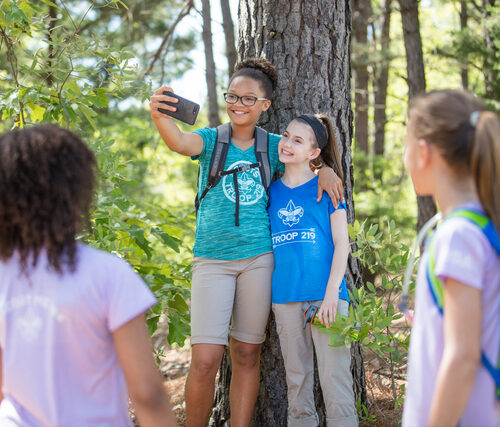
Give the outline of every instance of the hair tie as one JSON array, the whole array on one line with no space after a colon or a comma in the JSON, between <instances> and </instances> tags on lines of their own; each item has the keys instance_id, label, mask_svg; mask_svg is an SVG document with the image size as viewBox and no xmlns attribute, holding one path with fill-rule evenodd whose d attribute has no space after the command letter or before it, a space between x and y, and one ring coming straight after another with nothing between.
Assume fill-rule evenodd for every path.
<instances>
[{"instance_id":1,"label":"hair tie","mask_svg":"<svg viewBox=\"0 0 500 427\"><path fill-rule=\"evenodd\" d=\"M475 128L478 122L480 114L480 113L481 112L476 110L471 113L469 118L469 122L472 127Z\"/></svg>"},{"instance_id":2,"label":"hair tie","mask_svg":"<svg viewBox=\"0 0 500 427\"><path fill-rule=\"evenodd\" d=\"M318 118L313 115L309 114L304 114L297 117L297 119L300 119L308 123L312 129L315 135L319 148L322 149L327 146L328 142L328 136L324 126Z\"/></svg>"}]
</instances>

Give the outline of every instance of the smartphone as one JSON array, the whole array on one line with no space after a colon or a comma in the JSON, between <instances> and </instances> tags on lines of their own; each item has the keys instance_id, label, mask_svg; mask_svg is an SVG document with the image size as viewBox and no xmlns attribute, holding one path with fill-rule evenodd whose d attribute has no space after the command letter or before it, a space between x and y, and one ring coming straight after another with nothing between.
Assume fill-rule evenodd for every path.
<instances>
[{"instance_id":1,"label":"smartphone","mask_svg":"<svg viewBox=\"0 0 500 427\"><path fill-rule=\"evenodd\" d=\"M159 111L172 117L179 120L191 125L195 123L200 107L200 105L193 102L173 93L173 92L164 91L163 94L172 97L177 98L179 102L175 103L164 101L159 101L165 104L176 107L176 111L172 111L160 108L158 108Z\"/></svg>"}]
</instances>

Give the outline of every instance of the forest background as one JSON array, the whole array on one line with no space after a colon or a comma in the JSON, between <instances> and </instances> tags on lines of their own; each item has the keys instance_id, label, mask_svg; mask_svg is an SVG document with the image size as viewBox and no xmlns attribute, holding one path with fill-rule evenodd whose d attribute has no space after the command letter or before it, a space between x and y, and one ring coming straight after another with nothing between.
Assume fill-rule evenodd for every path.
<instances>
[{"instance_id":1,"label":"forest background","mask_svg":"<svg viewBox=\"0 0 500 427\"><path fill-rule=\"evenodd\" d=\"M189 335L190 270L195 221L194 204L197 176L197 164L166 149L150 119L147 101L153 90L163 83L171 83L177 92L203 104L195 128L227 121L222 95L237 55L241 13L253 0L104 0L100 1L68 0L0 0L0 132L49 121L78 131L97 153L100 179L91 235L83 237L93 246L118 254L128 260L146 281L161 302L148 314L148 324L152 335L163 323L167 341L155 348L159 362L167 350L184 346ZM433 211L417 200L402 161L408 100L423 90L464 87L482 98L497 112L500 98L500 3L494 0L357 0L345 1L320 1L325 4L345 3L353 20L347 24L350 37L351 94L354 131L351 148L354 179L352 194L355 211L351 221L352 256L362 262L362 281L351 288L356 309L331 332L333 340L355 341L362 347L367 369L367 381L357 375L362 393L357 393L359 414L366 423L397 423L404 394L404 380L409 332L396 307L401 291L402 276L417 227ZM376 386L385 389L393 418L377 409ZM309 1L290 0L290 5L305 11ZM184 131L193 129L181 124Z\"/></svg>"}]
</instances>

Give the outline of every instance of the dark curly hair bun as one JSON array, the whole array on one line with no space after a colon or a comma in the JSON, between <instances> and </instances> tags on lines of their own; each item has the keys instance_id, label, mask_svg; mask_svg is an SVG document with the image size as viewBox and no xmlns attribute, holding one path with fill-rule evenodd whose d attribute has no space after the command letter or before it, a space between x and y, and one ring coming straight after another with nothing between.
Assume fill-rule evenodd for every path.
<instances>
[{"instance_id":1,"label":"dark curly hair bun","mask_svg":"<svg viewBox=\"0 0 500 427\"><path fill-rule=\"evenodd\" d=\"M20 130L13 131L0 135L0 259L7 260L15 253L19 254L22 270L26 269L28 262L35 266L41 250L46 253L49 265L57 271L62 272L62 266L69 266L71 271L75 268L76 245L75 237L82 225L90 226L89 213L94 194L96 160L93 152L75 133L52 124L44 124Z\"/></svg>"},{"instance_id":2,"label":"dark curly hair bun","mask_svg":"<svg viewBox=\"0 0 500 427\"><path fill-rule=\"evenodd\" d=\"M271 98L275 89L276 89L278 80L278 74L274 65L268 60L264 58L248 58L235 65L235 71L231 78L231 82L235 78L241 76L252 78L258 81L262 86L267 98Z\"/></svg>"}]
</instances>

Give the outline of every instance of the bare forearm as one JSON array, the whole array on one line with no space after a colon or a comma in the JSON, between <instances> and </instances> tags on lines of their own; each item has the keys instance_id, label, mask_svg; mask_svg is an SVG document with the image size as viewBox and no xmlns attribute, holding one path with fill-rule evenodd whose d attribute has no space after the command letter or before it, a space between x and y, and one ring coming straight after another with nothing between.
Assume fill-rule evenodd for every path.
<instances>
[{"instance_id":1,"label":"bare forearm","mask_svg":"<svg viewBox=\"0 0 500 427\"><path fill-rule=\"evenodd\" d=\"M479 358L467 357L444 357L439 370L433 401L431 408L428 426L451 425L457 425L467 403L472 388L479 364Z\"/></svg>"},{"instance_id":2,"label":"bare forearm","mask_svg":"<svg viewBox=\"0 0 500 427\"><path fill-rule=\"evenodd\" d=\"M339 288L346 271L348 254L348 250L344 248L340 249L341 248L336 248L333 256L332 263L332 267L330 272L329 281L329 287L330 283L335 284L337 289Z\"/></svg>"},{"instance_id":3,"label":"bare forearm","mask_svg":"<svg viewBox=\"0 0 500 427\"><path fill-rule=\"evenodd\" d=\"M171 150L175 152L181 153L183 148L183 133L174 122L170 119L164 119L160 117L153 117L153 121L159 132L161 137L166 144L169 148Z\"/></svg>"},{"instance_id":4,"label":"bare forearm","mask_svg":"<svg viewBox=\"0 0 500 427\"><path fill-rule=\"evenodd\" d=\"M160 392L155 399L153 399L147 402L135 401L132 397L132 402L135 409L136 415L141 427L154 427L158 426L167 427L174 427L176 424L176 419L170 407L168 396L166 392Z\"/></svg>"},{"instance_id":5,"label":"bare forearm","mask_svg":"<svg viewBox=\"0 0 500 427\"><path fill-rule=\"evenodd\" d=\"M457 425L464 410L476 375L479 364L479 358L471 355L459 356L448 356L444 355L439 371L433 400L429 417L428 426Z\"/></svg>"},{"instance_id":6,"label":"bare forearm","mask_svg":"<svg viewBox=\"0 0 500 427\"><path fill-rule=\"evenodd\" d=\"M481 291L451 278L445 278L444 283L444 350L437 377L435 390L428 422L428 426L457 425L466 405L480 362L481 324Z\"/></svg>"}]
</instances>

